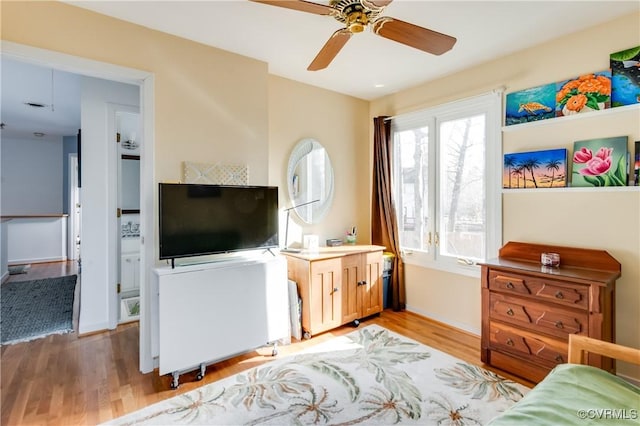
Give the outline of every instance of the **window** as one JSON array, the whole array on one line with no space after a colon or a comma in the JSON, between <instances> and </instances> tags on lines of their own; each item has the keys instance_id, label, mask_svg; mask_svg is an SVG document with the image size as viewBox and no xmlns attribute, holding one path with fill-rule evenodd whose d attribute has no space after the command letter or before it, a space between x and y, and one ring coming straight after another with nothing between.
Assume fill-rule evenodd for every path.
<instances>
[{"instance_id":1,"label":"window","mask_svg":"<svg viewBox=\"0 0 640 426\"><path fill-rule=\"evenodd\" d=\"M501 167L501 144L500 133L501 93L492 93L474 98L399 116L392 119L392 135L394 146L394 194L400 234L400 242L406 262L468 275L477 276L479 271L475 263L496 256L501 242L501 198L499 190Z\"/></svg>"}]
</instances>

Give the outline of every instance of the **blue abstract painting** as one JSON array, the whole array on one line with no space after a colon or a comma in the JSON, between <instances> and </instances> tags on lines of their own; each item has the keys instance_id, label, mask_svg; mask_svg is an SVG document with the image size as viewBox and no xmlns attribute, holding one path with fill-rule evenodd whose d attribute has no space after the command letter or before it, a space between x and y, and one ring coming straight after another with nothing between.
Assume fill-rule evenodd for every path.
<instances>
[{"instance_id":1,"label":"blue abstract painting","mask_svg":"<svg viewBox=\"0 0 640 426\"><path fill-rule=\"evenodd\" d=\"M610 65L612 72L612 88L611 101L612 107L616 107L640 103L640 46L618 52L610 54Z\"/></svg>"}]
</instances>

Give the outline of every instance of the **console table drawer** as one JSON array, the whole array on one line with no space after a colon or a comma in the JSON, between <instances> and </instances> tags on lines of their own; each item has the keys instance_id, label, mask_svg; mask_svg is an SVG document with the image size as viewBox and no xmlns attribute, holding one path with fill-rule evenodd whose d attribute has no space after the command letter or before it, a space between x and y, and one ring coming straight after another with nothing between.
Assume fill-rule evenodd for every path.
<instances>
[{"instance_id":1,"label":"console table drawer","mask_svg":"<svg viewBox=\"0 0 640 426\"><path fill-rule=\"evenodd\" d=\"M567 340L569 334L583 334L588 335L588 313L534 302L525 299L513 297L498 293L490 293L490 317L505 322L530 329L534 331L551 335Z\"/></svg>"},{"instance_id":2,"label":"console table drawer","mask_svg":"<svg viewBox=\"0 0 640 426\"><path fill-rule=\"evenodd\" d=\"M588 287L579 285L572 285L557 281L523 275L514 275L504 272L495 270L490 272L489 277L489 289L493 291L499 291L516 295L524 295L533 297L543 301L552 301L567 306L584 309L588 309Z\"/></svg>"}]
</instances>

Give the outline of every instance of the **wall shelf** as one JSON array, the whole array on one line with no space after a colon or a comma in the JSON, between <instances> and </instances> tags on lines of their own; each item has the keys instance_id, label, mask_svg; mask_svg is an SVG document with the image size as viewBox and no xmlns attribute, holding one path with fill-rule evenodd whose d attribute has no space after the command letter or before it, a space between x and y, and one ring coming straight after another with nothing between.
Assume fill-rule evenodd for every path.
<instances>
[{"instance_id":1,"label":"wall shelf","mask_svg":"<svg viewBox=\"0 0 640 426\"><path fill-rule=\"evenodd\" d=\"M506 188L502 188L502 194L519 193L542 193L565 192L573 192L577 193L584 192L640 192L640 186L609 186L607 187L566 187L544 188L516 188L510 189Z\"/></svg>"},{"instance_id":2,"label":"wall shelf","mask_svg":"<svg viewBox=\"0 0 640 426\"><path fill-rule=\"evenodd\" d=\"M633 104L620 107L606 109L599 111L594 111L549 119L523 123L502 127L502 132L508 132L521 130L524 128L556 124L579 119L600 117L629 111L640 111L640 104Z\"/></svg>"}]
</instances>

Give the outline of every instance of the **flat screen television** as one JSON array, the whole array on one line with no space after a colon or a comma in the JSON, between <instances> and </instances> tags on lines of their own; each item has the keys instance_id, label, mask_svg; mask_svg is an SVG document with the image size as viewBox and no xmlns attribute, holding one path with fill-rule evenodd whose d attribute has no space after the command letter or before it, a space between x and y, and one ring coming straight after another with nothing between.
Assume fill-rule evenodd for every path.
<instances>
[{"instance_id":1,"label":"flat screen television","mask_svg":"<svg viewBox=\"0 0 640 426\"><path fill-rule=\"evenodd\" d=\"M159 183L159 235L160 259L171 259L247 250L273 248L278 246L278 187L260 186L240 186L193 184L177 184Z\"/></svg>"}]
</instances>

